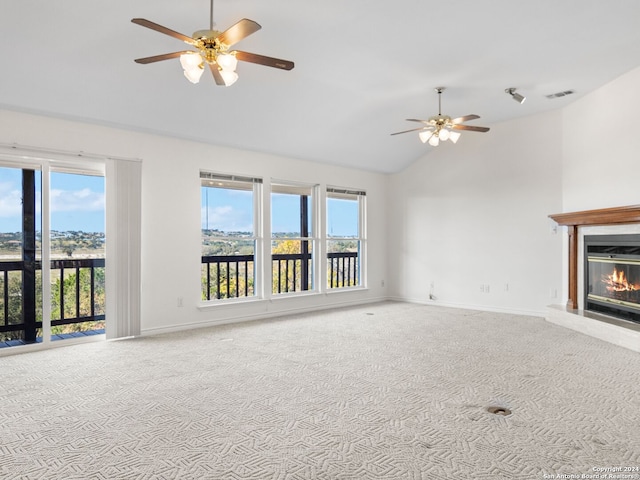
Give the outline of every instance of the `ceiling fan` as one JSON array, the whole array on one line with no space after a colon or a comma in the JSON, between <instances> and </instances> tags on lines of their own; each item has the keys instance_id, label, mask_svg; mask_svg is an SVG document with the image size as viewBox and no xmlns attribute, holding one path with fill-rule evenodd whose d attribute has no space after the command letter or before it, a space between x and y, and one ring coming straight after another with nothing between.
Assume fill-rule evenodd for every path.
<instances>
[{"instance_id":1,"label":"ceiling fan","mask_svg":"<svg viewBox=\"0 0 640 480\"><path fill-rule=\"evenodd\" d=\"M176 38L195 48L197 51L187 50L135 59L135 63L147 64L179 57L186 77L193 83L198 82L207 64L218 86L230 86L239 78L235 71L238 60L281 69L290 70L294 68L294 62L237 50L230 51L229 48L241 40L261 29L260 25L254 21L244 18L222 32L214 30L213 11L213 0L210 1L210 18L209 29L197 31L190 37L143 18L132 18L132 22L139 25Z\"/></svg>"},{"instance_id":2,"label":"ceiling fan","mask_svg":"<svg viewBox=\"0 0 640 480\"><path fill-rule=\"evenodd\" d=\"M480 132L484 133L491 130L487 127L464 125L463 122L480 118L478 115L472 114L456 118L452 118L446 115L441 115L441 95L446 87L438 87L434 89L438 95L438 103L439 107L438 114L429 118L428 120L412 119L405 119L408 121L422 123L421 127L390 134L395 135L417 131L420 139L423 143L428 143L433 146L438 146L440 141L450 140L455 144L461 135L457 130L462 130Z\"/></svg>"}]
</instances>

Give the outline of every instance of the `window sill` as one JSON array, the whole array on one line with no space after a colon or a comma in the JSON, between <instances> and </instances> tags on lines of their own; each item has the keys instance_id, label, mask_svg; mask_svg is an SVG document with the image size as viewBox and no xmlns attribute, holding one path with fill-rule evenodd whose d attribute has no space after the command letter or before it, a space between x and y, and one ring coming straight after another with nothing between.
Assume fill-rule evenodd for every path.
<instances>
[{"instance_id":1,"label":"window sill","mask_svg":"<svg viewBox=\"0 0 640 480\"><path fill-rule=\"evenodd\" d=\"M198 310L204 311L212 309L242 305L260 304L266 302L277 302L299 298L312 297L316 297L322 295L332 295L348 293L362 292L369 291L368 287L360 286L354 287L335 288L320 292L315 290L306 292L294 292L279 294L275 294L269 298L256 297L246 298L248 297L226 299L217 301L210 301L205 303L201 303L197 306Z\"/></svg>"},{"instance_id":2,"label":"window sill","mask_svg":"<svg viewBox=\"0 0 640 480\"><path fill-rule=\"evenodd\" d=\"M337 288L327 289L326 294L330 295L335 294L339 294L349 292L356 292L369 291L368 287L362 286L356 286L352 287L347 287Z\"/></svg>"},{"instance_id":3,"label":"window sill","mask_svg":"<svg viewBox=\"0 0 640 480\"><path fill-rule=\"evenodd\" d=\"M213 300L201 303L197 306L198 310L206 310L224 307L225 306L232 306L252 304L260 303L265 301L265 299L261 297L243 297L239 298L234 298L219 300Z\"/></svg>"}]
</instances>

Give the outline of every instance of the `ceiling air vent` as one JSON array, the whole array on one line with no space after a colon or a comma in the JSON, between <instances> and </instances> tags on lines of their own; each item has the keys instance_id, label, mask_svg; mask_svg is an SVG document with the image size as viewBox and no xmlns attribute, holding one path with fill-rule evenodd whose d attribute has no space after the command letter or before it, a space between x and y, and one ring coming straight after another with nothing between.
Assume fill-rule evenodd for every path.
<instances>
[{"instance_id":1,"label":"ceiling air vent","mask_svg":"<svg viewBox=\"0 0 640 480\"><path fill-rule=\"evenodd\" d=\"M552 94L546 95L547 98L550 99L558 98L573 94L576 92L573 90L567 90L565 91L559 92Z\"/></svg>"}]
</instances>

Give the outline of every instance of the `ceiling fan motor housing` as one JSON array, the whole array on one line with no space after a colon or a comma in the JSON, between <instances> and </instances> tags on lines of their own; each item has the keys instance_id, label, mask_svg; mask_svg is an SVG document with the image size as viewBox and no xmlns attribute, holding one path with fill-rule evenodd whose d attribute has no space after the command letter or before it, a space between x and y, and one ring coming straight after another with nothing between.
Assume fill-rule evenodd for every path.
<instances>
[{"instance_id":1,"label":"ceiling fan motor housing","mask_svg":"<svg viewBox=\"0 0 640 480\"><path fill-rule=\"evenodd\" d=\"M227 52L229 46L219 41L217 37L222 33L215 30L199 30L193 33L193 37L195 41L195 47L199 50L201 54L208 63L216 63L216 59L219 54Z\"/></svg>"}]
</instances>

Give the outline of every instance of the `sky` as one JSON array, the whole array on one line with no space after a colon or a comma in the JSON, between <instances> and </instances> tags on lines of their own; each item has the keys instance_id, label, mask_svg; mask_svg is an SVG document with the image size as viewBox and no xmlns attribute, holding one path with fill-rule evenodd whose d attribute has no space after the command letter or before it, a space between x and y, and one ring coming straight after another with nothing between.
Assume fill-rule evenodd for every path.
<instances>
[{"instance_id":1,"label":"sky","mask_svg":"<svg viewBox=\"0 0 640 480\"><path fill-rule=\"evenodd\" d=\"M202 221L202 228L216 229L227 232L253 232L253 208L252 193L248 191L202 187L201 217ZM339 236L350 237L357 236L358 214L358 202L330 198L327 203L328 218L327 223L327 232L329 236ZM300 234L300 205L299 196L283 194L272 194L272 206L271 210L272 220L271 231L280 233L284 232Z\"/></svg>"},{"instance_id":2,"label":"sky","mask_svg":"<svg viewBox=\"0 0 640 480\"><path fill-rule=\"evenodd\" d=\"M105 197L104 192L104 177L52 172L50 178L50 192L51 230L64 231L75 230L89 232L104 232ZM21 170L16 168L0 167L0 232L21 232L21 207L22 189ZM37 172L36 180L37 186L36 200L38 216L40 213L41 194L40 179L40 173Z\"/></svg>"}]
</instances>

